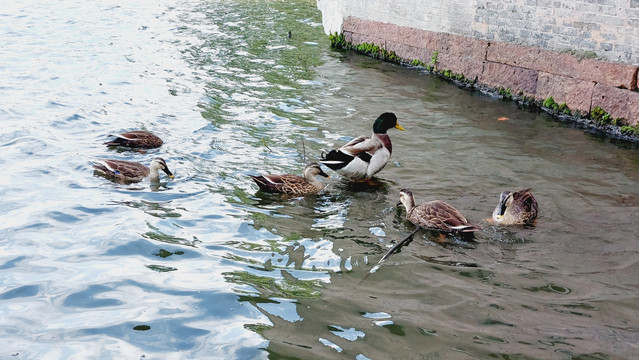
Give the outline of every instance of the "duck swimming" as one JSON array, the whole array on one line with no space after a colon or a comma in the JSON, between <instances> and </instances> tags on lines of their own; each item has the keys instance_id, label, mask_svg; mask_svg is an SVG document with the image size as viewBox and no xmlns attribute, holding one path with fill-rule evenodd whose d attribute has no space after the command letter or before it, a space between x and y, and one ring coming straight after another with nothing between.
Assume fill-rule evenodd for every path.
<instances>
[{"instance_id":1,"label":"duck swimming","mask_svg":"<svg viewBox=\"0 0 639 360\"><path fill-rule=\"evenodd\" d=\"M141 163L121 160L105 159L97 160L93 167L98 175L102 176L119 183L132 183L139 182L148 176L151 182L155 183L159 183L159 170L163 170L169 178L173 179L174 176L169 169L164 159L158 157L153 159L149 168Z\"/></svg>"},{"instance_id":2,"label":"duck swimming","mask_svg":"<svg viewBox=\"0 0 639 360\"><path fill-rule=\"evenodd\" d=\"M405 207L407 212L406 218L418 227L431 230L436 230L445 233L472 233L482 229L479 225L472 224L456 209L447 203L438 200L426 202L416 206L412 192L407 189L400 190L400 201Z\"/></svg>"},{"instance_id":3,"label":"duck swimming","mask_svg":"<svg viewBox=\"0 0 639 360\"><path fill-rule=\"evenodd\" d=\"M133 148L142 148L147 149L160 147L163 143L162 139L154 134L147 131L139 130L135 130L117 134L110 134L109 136L115 137L114 139L103 143L108 146L121 146Z\"/></svg>"},{"instance_id":4,"label":"duck swimming","mask_svg":"<svg viewBox=\"0 0 639 360\"><path fill-rule=\"evenodd\" d=\"M300 195L308 195L317 194L324 189L324 184L315 177L318 176L329 177L320 167L319 163L309 163L304 169L303 176L293 175L288 174L284 175L263 175L259 176L249 175L255 182L259 186L260 190L267 192Z\"/></svg>"},{"instance_id":5,"label":"duck swimming","mask_svg":"<svg viewBox=\"0 0 639 360\"><path fill-rule=\"evenodd\" d=\"M531 192L530 188L526 188L515 191L516 192L505 191L500 194L499 203L493 212L492 217L493 221L498 225L530 225L535 224L538 213L538 204Z\"/></svg>"},{"instance_id":6,"label":"duck swimming","mask_svg":"<svg viewBox=\"0 0 639 360\"><path fill-rule=\"evenodd\" d=\"M390 159L392 151L392 144L387 132L390 128L394 128L404 131L403 127L397 123L397 118L394 113L387 112L380 115L375 121L373 125L373 133L371 137L361 136L354 139L337 149L334 149L321 157L320 162L351 181L369 180L377 173L383 169Z\"/></svg>"}]
</instances>

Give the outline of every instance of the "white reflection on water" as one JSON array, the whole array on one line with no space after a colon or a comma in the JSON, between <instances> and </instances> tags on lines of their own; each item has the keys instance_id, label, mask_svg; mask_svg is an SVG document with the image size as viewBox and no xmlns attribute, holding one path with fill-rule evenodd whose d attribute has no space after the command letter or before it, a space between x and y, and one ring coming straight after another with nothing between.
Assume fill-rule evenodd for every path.
<instances>
[{"instance_id":1,"label":"white reflection on water","mask_svg":"<svg viewBox=\"0 0 639 360\"><path fill-rule=\"evenodd\" d=\"M340 326L336 325L330 325L331 330L330 331L337 336L350 341L354 341L360 338L364 338L366 333L359 331L354 328L344 328Z\"/></svg>"},{"instance_id":2,"label":"white reflection on water","mask_svg":"<svg viewBox=\"0 0 639 360\"><path fill-rule=\"evenodd\" d=\"M327 339L323 338L319 338L319 342L324 345L339 353L343 353L343 349L341 347Z\"/></svg>"},{"instance_id":3,"label":"white reflection on water","mask_svg":"<svg viewBox=\"0 0 639 360\"><path fill-rule=\"evenodd\" d=\"M274 302L268 303L262 303L256 304L259 308L269 313L269 314L277 316L285 320L290 322L294 322L303 320L296 311L297 305L294 300L279 298L269 298Z\"/></svg>"}]
</instances>

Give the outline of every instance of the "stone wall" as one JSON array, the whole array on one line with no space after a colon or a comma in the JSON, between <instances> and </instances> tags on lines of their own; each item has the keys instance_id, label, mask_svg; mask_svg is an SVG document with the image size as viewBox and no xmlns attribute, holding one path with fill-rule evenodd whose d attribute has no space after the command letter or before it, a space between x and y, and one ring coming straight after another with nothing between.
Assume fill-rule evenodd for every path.
<instances>
[{"instance_id":1,"label":"stone wall","mask_svg":"<svg viewBox=\"0 0 639 360\"><path fill-rule=\"evenodd\" d=\"M536 47L561 52L589 53L609 61L639 65L639 0L450 0L444 1L420 0L317 0L317 4L323 15L324 26L327 33L340 32L342 21L350 16L424 30L462 35L484 40L505 42Z\"/></svg>"},{"instance_id":2,"label":"stone wall","mask_svg":"<svg viewBox=\"0 0 639 360\"><path fill-rule=\"evenodd\" d=\"M556 51L574 51L593 52L604 59L611 61L639 65L639 0L503 0L499 1L489 0L477 0L474 22L486 25L472 35L484 39L533 46Z\"/></svg>"},{"instance_id":3,"label":"stone wall","mask_svg":"<svg viewBox=\"0 0 639 360\"><path fill-rule=\"evenodd\" d=\"M416 59L428 64L436 52L438 68L462 75L466 78L496 88L501 87L541 100L551 97L558 103L566 103L571 109L586 113L595 107L601 107L615 117L625 118L632 125L639 123L639 93L637 89L637 74L639 67L639 0L564 0L524 0L427 2L423 0L411 1L318 0L318 7L322 10L324 26L327 33L343 33L350 44L370 43L381 46L407 60ZM597 60L583 56L594 53L607 60Z\"/></svg>"}]
</instances>

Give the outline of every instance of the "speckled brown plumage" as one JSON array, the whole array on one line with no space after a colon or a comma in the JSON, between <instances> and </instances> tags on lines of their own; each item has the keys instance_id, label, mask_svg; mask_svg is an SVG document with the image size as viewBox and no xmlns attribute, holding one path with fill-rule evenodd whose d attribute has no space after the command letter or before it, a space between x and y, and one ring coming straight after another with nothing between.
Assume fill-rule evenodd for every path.
<instances>
[{"instance_id":1,"label":"speckled brown plumage","mask_svg":"<svg viewBox=\"0 0 639 360\"><path fill-rule=\"evenodd\" d=\"M275 193L280 193L296 195L308 195L317 194L323 190L324 184L314 177L317 175L329 177L320 167L318 163L309 163L304 170L304 176L292 175L288 174L282 175L261 175L259 176L249 175L259 187L263 191Z\"/></svg>"},{"instance_id":2,"label":"speckled brown plumage","mask_svg":"<svg viewBox=\"0 0 639 360\"><path fill-rule=\"evenodd\" d=\"M400 200L404 205L407 211L406 218L417 226L427 229L435 230L446 233L467 233L481 230L481 226L470 223L457 209L442 201L437 200L428 202L415 206L414 198L412 192L407 189L400 190Z\"/></svg>"},{"instance_id":3,"label":"speckled brown plumage","mask_svg":"<svg viewBox=\"0 0 639 360\"><path fill-rule=\"evenodd\" d=\"M109 136L115 137L114 139L103 143L108 146L121 146L135 148L142 148L147 149L160 147L163 143L162 139L155 135L147 131L137 130L116 134L110 134Z\"/></svg>"},{"instance_id":4,"label":"speckled brown plumage","mask_svg":"<svg viewBox=\"0 0 639 360\"><path fill-rule=\"evenodd\" d=\"M492 217L496 224L501 225L534 225L538 215L538 204L531 192L529 188L526 188L515 191L516 192L505 191L501 193L499 203L493 213Z\"/></svg>"},{"instance_id":5,"label":"speckled brown plumage","mask_svg":"<svg viewBox=\"0 0 639 360\"><path fill-rule=\"evenodd\" d=\"M133 183L141 181L149 175L152 182L159 182L159 170L163 170L170 178L174 177L163 158L155 158L151 163L150 168L140 163L122 160L106 159L97 160L93 166L97 174L118 183Z\"/></svg>"}]
</instances>

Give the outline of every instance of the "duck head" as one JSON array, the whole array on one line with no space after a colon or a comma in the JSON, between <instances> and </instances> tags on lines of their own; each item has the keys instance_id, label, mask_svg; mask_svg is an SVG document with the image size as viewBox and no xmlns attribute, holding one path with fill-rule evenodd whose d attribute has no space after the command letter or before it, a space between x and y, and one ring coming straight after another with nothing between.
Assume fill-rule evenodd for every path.
<instances>
[{"instance_id":1,"label":"duck head","mask_svg":"<svg viewBox=\"0 0 639 360\"><path fill-rule=\"evenodd\" d=\"M166 173L167 176L172 179L175 177L169 169L164 159L159 157L152 159L151 165L151 169L161 170Z\"/></svg>"},{"instance_id":2,"label":"duck head","mask_svg":"<svg viewBox=\"0 0 639 360\"><path fill-rule=\"evenodd\" d=\"M310 163L308 164L307 164L304 170L304 174L306 178L312 177L317 175L322 176L327 178L331 177L323 171L318 163Z\"/></svg>"},{"instance_id":3,"label":"duck head","mask_svg":"<svg viewBox=\"0 0 639 360\"><path fill-rule=\"evenodd\" d=\"M397 205L403 204L407 211L410 212L411 209L415 206L414 203L414 197L412 191L408 189L401 189L400 192L399 201Z\"/></svg>"},{"instance_id":4,"label":"duck head","mask_svg":"<svg viewBox=\"0 0 639 360\"><path fill-rule=\"evenodd\" d=\"M373 127L373 132L377 134L385 134L390 128L395 128L404 132L404 128L398 124L396 115L393 113L387 112L380 115L375 121Z\"/></svg>"},{"instance_id":5,"label":"duck head","mask_svg":"<svg viewBox=\"0 0 639 360\"><path fill-rule=\"evenodd\" d=\"M509 191L503 191L500 195L499 202L493 213L493 219L497 221L501 220L503 217L509 205L511 204L512 200L511 192Z\"/></svg>"}]
</instances>

